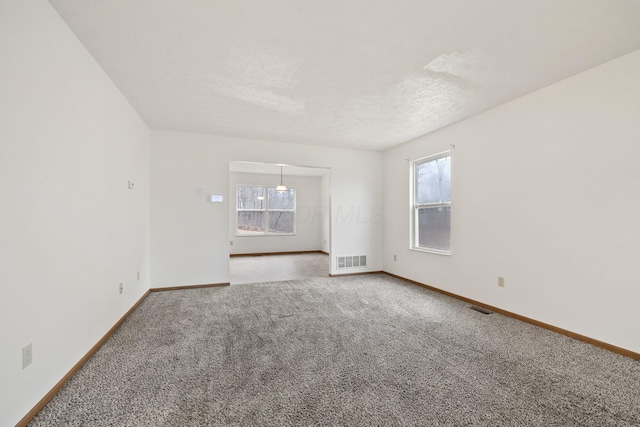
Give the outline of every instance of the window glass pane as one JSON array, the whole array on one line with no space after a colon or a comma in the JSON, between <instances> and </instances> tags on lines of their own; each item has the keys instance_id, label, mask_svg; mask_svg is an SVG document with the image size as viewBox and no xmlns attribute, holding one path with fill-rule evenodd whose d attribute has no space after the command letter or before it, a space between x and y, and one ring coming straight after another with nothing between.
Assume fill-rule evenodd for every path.
<instances>
[{"instance_id":1,"label":"window glass pane","mask_svg":"<svg viewBox=\"0 0 640 427\"><path fill-rule=\"evenodd\" d=\"M450 231L451 207L434 207L432 208L418 208L418 246L422 248L434 249L446 251L450 251Z\"/></svg>"},{"instance_id":2,"label":"window glass pane","mask_svg":"<svg viewBox=\"0 0 640 427\"><path fill-rule=\"evenodd\" d=\"M295 217L294 212L284 211L269 211L269 232L277 234L280 233L294 233L294 227Z\"/></svg>"},{"instance_id":3,"label":"window glass pane","mask_svg":"<svg viewBox=\"0 0 640 427\"><path fill-rule=\"evenodd\" d=\"M275 188L268 188L268 195L269 196L268 203L268 209L287 210L295 210L295 200L294 189L290 188L285 192L279 192L275 191Z\"/></svg>"},{"instance_id":4,"label":"window glass pane","mask_svg":"<svg viewBox=\"0 0 640 427\"><path fill-rule=\"evenodd\" d=\"M451 181L451 156L441 158L416 165L416 204L446 202L450 201L451 197L450 185Z\"/></svg>"},{"instance_id":5,"label":"window glass pane","mask_svg":"<svg viewBox=\"0 0 640 427\"><path fill-rule=\"evenodd\" d=\"M244 209L257 209L255 210L265 209L265 188L261 186L238 186L237 193L237 209L241 210Z\"/></svg>"},{"instance_id":6,"label":"window glass pane","mask_svg":"<svg viewBox=\"0 0 640 427\"><path fill-rule=\"evenodd\" d=\"M245 235L264 234L265 229L264 224L264 212L255 212L240 211L238 214L237 225L237 235Z\"/></svg>"}]
</instances>

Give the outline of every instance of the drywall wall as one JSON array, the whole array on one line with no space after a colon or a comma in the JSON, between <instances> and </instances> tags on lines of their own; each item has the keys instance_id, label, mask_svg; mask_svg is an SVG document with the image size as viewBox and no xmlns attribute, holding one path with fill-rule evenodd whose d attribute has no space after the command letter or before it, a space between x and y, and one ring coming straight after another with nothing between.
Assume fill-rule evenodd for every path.
<instances>
[{"instance_id":1,"label":"drywall wall","mask_svg":"<svg viewBox=\"0 0 640 427\"><path fill-rule=\"evenodd\" d=\"M308 251L322 250L322 222L321 177L286 175L285 183L287 187L294 188L296 192L296 231L294 235L276 235L244 236L236 234L237 219L235 201L237 185L261 185L273 187L279 184L281 176L259 174L230 172L230 184L228 196L229 202L230 233L229 240L234 243L230 248L230 254Z\"/></svg>"},{"instance_id":2,"label":"drywall wall","mask_svg":"<svg viewBox=\"0 0 640 427\"><path fill-rule=\"evenodd\" d=\"M388 151L384 155L384 270L633 351L640 352L640 311L637 303L640 299L637 267L640 256L640 169L637 164L640 156L640 56L638 51L484 113ZM454 144L452 158L452 256L444 256L409 250L409 159L416 159L449 149ZM497 287L497 276L505 277L505 288Z\"/></svg>"},{"instance_id":3,"label":"drywall wall","mask_svg":"<svg viewBox=\"0 0 640 427\"><path fill-rule=\"evenodd\" d=\"M322 249L323 252L330 253L331 233L331 220L330 222L331 204L330 191L331 177L330 173L321 176L321 209L320 209L322 217L321 221L322 225L321 229Z\"/></svg>"},{"instance_id":4,"label":"drywall wall","mask_svg":"<svg viewBox=\"0 0 640 427\"><path fill-rule=\"evenodd\" d=\"M368 255L368 267L360 271L380 271L382 229L381 168L382 154L378 152L249 140L228 137L153 130L151 134L151 181L150 218L151 287L162 287L229 282L229 197L222 203L207 203L198 194L199 189L212 194L229 194L229 161L240 161L331 168L330 192L332 221L330 241L332 255ZM335 257L332 257L332 272L335 273Z\"/></svg>"},{"instance_id":5,"label":"drywall wall","mask_svg":"<svg viewBox=\"0 0 640 427\"><path fill-rule=\"evenodd\" d=\"M7 0L0 7L0 192L2 196L0 214L0 282L3 290L0 302L0 426L16 425L54 386L104 335L148 289L148 153L149 131L121 94L48 3L44 0ZM32 342L33 362L22 370L22 347ZM128 189L129 179L136 183L133 190ZM119 282L124 284L123 295L118 292Z\"/></svg>"}]
</instances>

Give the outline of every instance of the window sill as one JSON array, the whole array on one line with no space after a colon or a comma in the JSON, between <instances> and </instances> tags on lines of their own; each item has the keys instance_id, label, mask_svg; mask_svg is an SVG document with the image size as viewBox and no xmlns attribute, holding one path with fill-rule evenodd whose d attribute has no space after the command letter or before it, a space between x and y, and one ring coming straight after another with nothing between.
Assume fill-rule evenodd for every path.
<instances>
[{"instance_id":1,"label":"window sill","mask_svg":"<svg viewBox=\"0 0 640 427\"><path fill-rule=\"evenodd\" d=\"M235 237L268 237L287 236L296 236L296 233L271 233L269 234L236 234Z\"/></svg>"},{"instance_id":2,"label":"window sill","mask_svg":"<svg viewBox=\"0 0 640 427\"><path fill-rule=\"evenodd\" d=\"M448 251L441 250L435 249L422 248L414 247L410 247L409 249L414 251L421 252L429 253L447 256L451 256L452 254L450 250Z\"/></svg>"}]
</instances>

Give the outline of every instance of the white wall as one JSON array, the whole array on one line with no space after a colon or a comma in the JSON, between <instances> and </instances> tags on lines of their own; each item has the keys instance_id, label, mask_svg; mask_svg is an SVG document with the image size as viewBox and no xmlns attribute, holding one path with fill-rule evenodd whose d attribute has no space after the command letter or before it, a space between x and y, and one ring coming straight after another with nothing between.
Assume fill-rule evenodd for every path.
<instances>
[{"instance_id":1,"label":"white wall","mask_svg":"<svg viewBox=\"0 0 640 427\"><path fill-rule=\"evenodd\" d=\"M331 241L331 199L330 195L331 181L331 174L329 173L321 176L321 207L322 217L321 221L322 223L321 232L322 246L321 250L326 253L330 253Z\"/></svg>"},{"instance_id":2,"label":"white wall","mask_svg":"<svg viewBox=\"0 0 640 427\"><path fill-rule=\"evenodd\" d=\"M236 189L238 185L254 185L277 186L280 181L280 175L271 175L230 172L230 186L228 195L229 203L230 232L229 240L234 242L230 249L230 254L309 251L322 250L322 221L323 217L321 195L321 177L285 175L284 182L287 187L294 188L296 192L296 235L284 235L240 236L236 235L237 222L236 207L234 203L236 195Z\"/></svg>"},{"instance_id":3,"label":"white wall","mask_svg":"<svg viewBox=\"0 0 640 427\"><path fill-rule=\"evenodd\" d=\"M333 219L331 240L333 255L368 254L368 271L381 270L381 170L382 154L377 152L249 140L227 137L152 130L151 137L151 266L151 287L162 287L229 282L229 197L222 204L206 203L196 196L198 187L216 194L227 194L229 187L229 161L294 164L299 166L331 168L331 184L330 193ZM332 273L335 273L335 259L332 259Z\"/></svg>"},{"instance_id":4,"label":"white wall","mask_svg":"<svg viewBox=\"0 0 640 427\"><path fill-rule=\"evenodd\" d=\"M1 205L0 214L0 282L2 289L0 300L0 426L15 425L75 365L148 289L148 153L149 131L109 79L45 0L4 0L0 6L0 182ZM21 363L21 348L29 343L33 344L33 363L23 370ZM134 180L137 189L127 190L127 180ZM119 295L117 285L124 282L124 293ZM143 277L137 280L138 269Z\"/></svg>"},{"instance_id":5,"label":"white wall","mask_svg":"<svg viewBox=\"0 0 640 427\"><path fill-rule=\"evenodd\" d=\"M640 254L640 166L640 55L638 51L529 95L386 152L384 156L384 270L633 351L640 352L640 283L638 277ZM451 143L455 145L452 161L452 257L409 251L409 163L404 159L416 159L448 149ZM505 288L497 288L497 276L505 276Z\"/></svg>"}]
</instances>

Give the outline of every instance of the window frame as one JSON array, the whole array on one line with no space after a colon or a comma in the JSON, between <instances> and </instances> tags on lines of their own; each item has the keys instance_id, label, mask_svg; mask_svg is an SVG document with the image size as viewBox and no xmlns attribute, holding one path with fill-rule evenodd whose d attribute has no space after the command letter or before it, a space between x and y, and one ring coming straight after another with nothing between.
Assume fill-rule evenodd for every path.
<instances>
[{"instance_id":1,"label":"window frame","mask_svg":"<svg viewBox=\"0 0 640 427\"><path fill-rule=\"evenodd\" d=\"M449 201L429 203L418 203L418 189L417 174L418 166L426 163L448 157L450 158L450 175L453 163L452 150L448 150L436 154L411 161L410 174L411 189L410 206L410 243L409 248L412 250L449 256L452 255L451 240L451 236L452 226L449 227L449 250L445 250L436 248L432 248L420 246L419 241L419 215L420 209L439 208L446 207L452 211L452 202L450 197Z\"/></svg>"},{"instance_id":2,"label":"window frame","mask_svg":"<svg viewBox=\"0 0 640 427\"><path fill-rule=\"evenodd\" d=\"M269 191L271 188L275 192L276 187L267 185L243 184L236 184L235 205L235 237L253 237L276 236L295 236L297 231L297 225L296 221L297 213L297 192L295 187L288 186L288 190L293 190L293 209L269 209ZM240 187L258 187L264 189L264 209L258 209L254 208L248 209L240 209L238 206L238 192ZM238 216L240 212L259 212L263 213L263 221L264 231L247 234L243 234L239 233ZM280 233L270 232L270 212L293 212L293 231L290 233Z\"/></svg>"}]
</instances>

